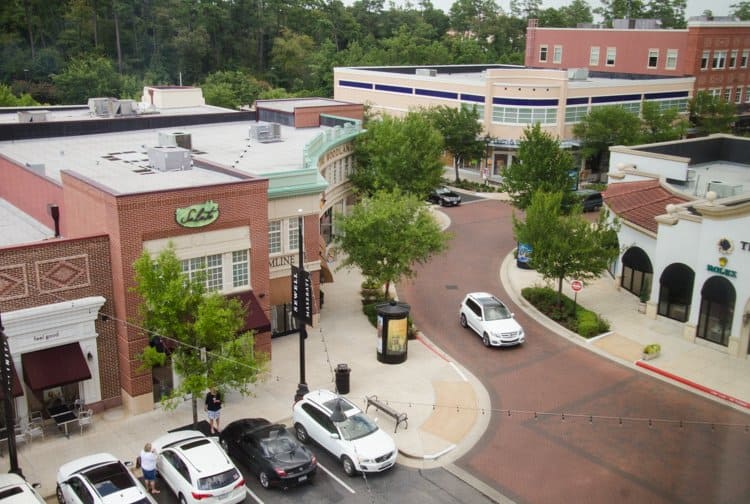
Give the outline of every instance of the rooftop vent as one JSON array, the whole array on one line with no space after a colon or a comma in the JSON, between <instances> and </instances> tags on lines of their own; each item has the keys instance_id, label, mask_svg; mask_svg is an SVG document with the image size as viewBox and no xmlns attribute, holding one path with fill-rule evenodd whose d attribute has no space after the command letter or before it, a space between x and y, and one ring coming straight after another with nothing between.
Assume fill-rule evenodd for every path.
<instances>
[{"instance_id":1,"label":"rooftop vent","mask_svg":"<svg viewBox=\"0 0 750 504\"><path fill-rule=\"evenodd\" d=\"M257 123L250 126L249 133L249 138L260 143L267 143L281 141L281 128L279 123Z\"/></svg>"},{"instance_id":2,"label":"rooftop vent","mask_svg":"<svg viewBox=\"0 0 750 504\"><path fill-rule=\"evenodd\" d=\"M19 124L20 123L47 122L48 115L49 111L45 110L29 110L27 111L21 111L17 112L18 120Z\"/></svg>"},{"instance_id":3,"label":"rooftop vent","mask_svg":"<svg viewBox=\"0 0 750 504\"><path fill-rule=\"evenodd\" d=\"M190 133L182 132L158 132L158 145L164 147L172 146L173 147L180 147L188 150L192 150L192 142Z\"/></svg>"},{"instance_id":4,"label":"rooftop vent","mask_svg":"<svg viewBox=\"0 0 750 504\"><path fill-rule=\"evenodd\" d=\"M153 169L163 172L172 171L189 170L191 167L191 158L190 151L181 147L171 146L158 146L148 148L149 164Z\"/></svg>"},{"instance_id":5,"label":"rooftop vent","mask_svg":"<svg viewBox=\"0 0 750 504\"><path fill-rule=\"evenodd\" d=\"M588 79L589 74L589 70L586 68L576 68L568 70L568 79L574 81L584 81Z\"/></svg>"},{"instance_id":6,"label":"rooftop vent","mask_svg":"<svg viewBox=\"0 0 750 504\"><path fill-rule=\"evenodd\" d=\"M114 115L119 116L132 116L136 115L137 111L137 103L133 100L128 99L124 100L113 100L113 109Z\"/></svg>"},{"instance_id":7,"label":"rooftop vent","mask_svg":"<svg viewBox=\"0 0 750 504\"><path fill-rule=\"evenodd\" d=\"M26 163L26 167L30 170L39 175L45 176L46 174L46 169L45 164L41 163Z\"/></svg>"},{"instance_id":8,"label":"rooftop vent","mask_svg":"<svg viewBox=\"0 0 750 504\"><path fill-rule=\"evenodd\" d=\"M112 107L111 103L113 100L112 98L101 97L97 98L89 98L88 103L89 110L91 114L100 117L107 117L112 115Z\"/></svg>"},{"instance_id":9,"label":"rooftop vent","mask_svg":"<svg viewBox=\"0 0 750 504\"><path fill-rule=\"evenodd\" d=\"M712 180L708 184L706 192L712 191L716 194L717 198L724 198L736 195L741 194L743 185L734 185L726 183L721 181Z\"/></svg>"},{"instance_id":10,"label":"rooftop vent","mask_svg":"<svg viewBox=\"0 0 750 504\"><path fill-rule=\"evenodd\" d=\"M438 76L437 75L437 70L435 69L417 68L415 72L416 75L434 77Z\"/></svg>"}]
</instances>

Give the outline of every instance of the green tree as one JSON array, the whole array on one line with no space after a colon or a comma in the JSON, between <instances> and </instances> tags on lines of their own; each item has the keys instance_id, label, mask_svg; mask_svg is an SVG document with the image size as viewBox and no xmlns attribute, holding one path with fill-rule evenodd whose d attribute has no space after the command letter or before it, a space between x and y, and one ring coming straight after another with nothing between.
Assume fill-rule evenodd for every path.
<instances>
[{"instance_id":1,"label":"green tree","mask_svg":"<svg viewBox=\"0 0 750 504\"><path fill-rule=\"evenodd\" d=\"M365 133L356 137L354 153L357 167L350 178L357 189L369 196L380 190L392 191L398 187L403 192L422 198L426 197L430 191L441 183L443 170L441 159L443 148L443 142L440 132L434 127L422 112L410 112L404 117L384 116L381 120L369 122Z\"/></svg>"},{"instance_id":2,"label":"green tree","mask_svg":"<svg viewBox=\"0 0 750 504\"><path fill-rule=\"evenodd\" d=\"M219 71L208 75L201 86L206 102L211 105L219 106L229 108L238 108L243 105L252 105L262 92L270 90L271 86L267 82L260 81L249 75L241 71Z\"/></svg>"},{"instance_id":3,"label":"green tree","mask_svg":"<svg viewBox=\"0 0 750 504\"><path fill-rule=\"evenodd\" d=\"M476 108L439 106L426 111L427 116L435 127L443 135L445 150L452 155L456 182L459 182L459 167L466 163L479 160L483 155L485 148L484 142L480 138L482 130L482 125Z\"/></svg>"},{"instance_id":4,"label":"green tree","mask_svg":"<svg viewBox=\"0 0 750 504\"><path fill-rule=\"evenodd\" d=\"M192 399L193 423L197 424L197 400L212 385L220 389L234 389L245 395L250 393L249 386L256 381L268 360L266 354L255 353L253 332L239 333L243 326L245 310L238 300L225 298L216 292L206 293L203 277L189 278L184 274L173 247L169 246L153 259L146 250L134 263L136 286L133 290L141 296L142 301L139 307L143 325L150 334L169 339L178 344L172 354L172 365L183 380L164 401L166 406L175 406L177 400L188 393ZM154 350L147 346L141 357L146 369L163 362Z\"/></svg>"},{"instance_id":5,"label":"green tree","mask_svg":"<svg viewBox=\"0 0 750 504\"><path fill-rule=\"evenodd\" d=\"M366 197L354 206L349 216L338 215L341 232L336 235L335 242L344 253L345 258L339 268L356 266L361 270L364 276L385 285L385 293L389 292L390 284L404 277L413 277L415 263L424 264L430 257L445 250L450 236L442 232L427 206L416 196L404 194L397 189L392 191L379 191L370 197Z\"/></svg>"},{"instance_id":6,"label":"green tree","mask_svg":"<svg viewBox=\"0 0 750 504\"><path fill-rule=\"evenodd\" d=\"M28 106L35 106L40 105L28 94L23 94L17 97L13 93L10 87L4 84L0 84L0 106L5 107Z\"/></svg>"},{"instance_id":7,"label":"green tree","mask_svg":"<svg viewBox=\"0 0 750 504\"><path fill-rule=\"evenodd\" d=\"M642 122L641 129L641 137L638 143L647 143L667 141L680 139L686 134L689 124L688 120L682 117L678 109L673 107L663 110L657 102L647 101L643 103L641 118Z\"/></svg>"},{"instance_id":8,"label":"green tree","mask_svg":"<svg viewBox=\"0 0 750 504\"><path fill-rule=\"evenodd\" d=\"M732 9L732 14L737 17L743 21L750 20L750 1L744 0L737 3L729 5Z\"/></svg>"},{"instance_id":9,"label":"green tree","mask_svg":"<svg viewBox=\"0 0 750 504\"><path fill-rule=\"evenodd\" d=\"M62 102L68 104L77 104L86 103L88 98L95 97L120 97L122 82L120 77L113 67L111 61L105 57L92 54L71 60L60 74L54 76L53 80L57 87L58 92Z\"/></svg>"},{"instance_id":10,"label":"green tree","mask_svg":"<svg viewBox=\"0 0 750 504\"><path fill-rule=\"evenodd\" d=\"M735 120L736 110L735 105L725 100L719 96L714 96L704 91L699 91L689 103L690 121L698 130L701 135L706 135L714 133L726 133L731 132Z\"/></svg>"},{"instance_id":11,"label":"green tree","mask_svg":"<svg viewBox=\"0 0 750 504\"><path fill-rule=\"evenodd\" d=\"M541 191L552 193L559 192L564 196L563 201L569 208L575 201L575 196L571 190L574 180L571 176L571 171L575 170L574 160L570 152L561 148L559 140L542 130L538 123L533 126L525 129L519 145L517 160L505 169L501 185L501 189L509 194L515 207L524 210L531 204L532 197L536 192Z\"/></svg>"},{"instance_id":12,"label":"green tree","mask_svg":"<svg viewBox=\"0 0 750 504\"><path fill-rule=\"evenodd\" d=\"M609 147L615 145L632 145L638 142L640 135L640 129L641 125L639 117L619 106L602 106L593 108L579 123L574 125L573 133L581 141L581 152L583 157L592 161L592 165L595 171L607 172L609 159Z\"/></svg>"},{"instance_id":13,"label":"green tree","mask_svg":"<svg viewBox=\"0 0 750 504\"><path fill-rule=\"evenodd\" d=\"M533 196L525 214L525 221L521 221L513 215L514 234L517 241L531 245L534 268L547 280L557 280L558 308L561 304L563 280L568 277L584 281L597 278L619 254L616 235L619 225L617 219L609 224L607 212L601 212L596 223L591 223L581 216L581 207L576 205L569 215L560 215L559 210L562 200L562 194L537 191Z\"/></svg>"}]
</instances>

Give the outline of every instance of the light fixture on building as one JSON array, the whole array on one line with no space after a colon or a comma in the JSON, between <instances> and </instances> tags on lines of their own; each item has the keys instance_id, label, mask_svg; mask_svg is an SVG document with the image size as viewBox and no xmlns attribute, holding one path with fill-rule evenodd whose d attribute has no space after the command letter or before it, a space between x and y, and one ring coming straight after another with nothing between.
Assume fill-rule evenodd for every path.
<instances>
[{"instance_id":1,"label":"light fixture on building","mask_svg":"<svg viewBox=\"0 0 750 504\"><path fill-rule=\"evenodd\" d=\"M87 359L89 362L93 361L94 356L93 355L90 351L88 352L87 353Z\"/></svg>"}]
</instances>

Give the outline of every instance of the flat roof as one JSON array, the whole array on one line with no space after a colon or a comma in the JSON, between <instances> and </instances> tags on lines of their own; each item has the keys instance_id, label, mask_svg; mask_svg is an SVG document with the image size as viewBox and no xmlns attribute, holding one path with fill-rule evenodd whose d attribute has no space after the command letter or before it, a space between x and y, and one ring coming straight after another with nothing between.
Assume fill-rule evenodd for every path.
<instances>
[{"instance_id":1,"label":"flat roof","mask_svg":"<svg viewBox=\"0 0 750 504\"><path fill-rule=\"evenodd\" d=\"M162 172L149 168L148 148L158 146L159 132L174 133L174 129L151 129L114 133L8 141L0 142L0 153L19 164L44 165L45 175L60 182L63 169L90 178L118 195L219 184L239 180L238 176L193 166L193 169ZM303 168L303 146L328 127L298 129L281 125L281 140L263 144L249 139L250 126L260 124L253 121L234 122L180 127L178 132L191 134L192 156L194 161L203 160L230 167L249 175L262 177L267 174Z\"/></svg>"},{"instance_id":2,"label":"flat roof","mask_svg":"<svg viewBox=\"0 0 750 504\"><path fill-rule=\"evenodd\" d=\"M0 247L4 247L29 243L33 243L54 237L54 231L28 215L4 199L0 197Z\"/></svg>"},{"instance_id":3,"label":"flat roof","mask_svg":"<svg viewBox=\"0 0 750 504\"><path fill-rule=\"evenodd\" d=\"M256 108L259 106L268 109L280 110L286 112L293 112L296 108L317 107L343 105L350 105L350 103L337 100L321 98L294 98L290 99L266 100L256 100Z\"/></svg>"},{"instance_id":4,"label":"flat roof","mask_svg":"<svg viewBox=\"0 0 750 504\"><path fill-rule=\"evenodd\" d=\"M47 122L94 120L114 120L114 117L106 117L97 116L89 111L88 106L82 105L77 106L33 107L23 107L23 111L32 112L46 112ZM136 117L146 117L154 115L179 115L214 114L232 112L232 110L224 108L208 105L185 107L161 108L157 110L151 109L145 104L136 102L135 103L139 110ZM0 107L0 124L10 124L19 123L16 111L9 112L7 107L5 113ZM127 115L118 119L127 120Z\"/></svg>"}]
</instances>

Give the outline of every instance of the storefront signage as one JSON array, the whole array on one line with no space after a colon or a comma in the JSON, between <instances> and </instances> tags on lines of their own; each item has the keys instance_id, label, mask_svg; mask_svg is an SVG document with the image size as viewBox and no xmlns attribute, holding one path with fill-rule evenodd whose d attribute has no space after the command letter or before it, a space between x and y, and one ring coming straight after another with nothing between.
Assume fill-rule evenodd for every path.
<instances>
[{"instance_id":1,"label":"storefront signage","mask_svg":"<svg viewBox=\"0 0 750 504\"><path fill-rule=\"evenodd\" d=\"M746 251L750 251L750 242L746 241L740 241L741 246L741 250Z\"/></svg>"},{"instance_id":2,"label":"storefront signage","mask_svg":"<svg viewBox=\"0 0 750 504\"><path fill-rule=\"evenodd\" d=\"M272 257L269 260L269 268L275 268L285 266L292 266L297 262L297 258L298 254L289 254L285 255Z\"/></svg>"},{"instance_id":3,"label":"storefront signage","mask_svg":"<svg viewBox=\"0 0 750 504\"><path fill-rule=\"evenodd\" d=\"M710 272L715 273L726 276L732 278L737 278L737 272L734 270L727 269L720 266L711 265L707 265L707 270Z\"/></svg>"},{"instance_id":4,"label":"storefront signage","mask_svg":"<svg viewBox=\"0 0 750 504\"><path fill-rule=\"evenodd\" d=\"M182 208L178 208L175 212L176 222L183 227L200 227L208 225L216 221L219 216L219 208L218 203L209 200L203 203L197 204Z\"/></svg>"},{"instance_id":5,"label":"storefront signage","mask_svg":"<svg viewBox=\"0 0 750 504\"><path fill-rule=\"evenodd\" d=\"M59 332L54 333L42 335L35 335L33 338L34 341L45 341L57 338L60 336Z\"/></svg>"},{"instance_id":6,"label":"storefront signage","mask_svg":"<svg viewBox=\"0 0 750 504\"><path fill-rule=\"evenodd\" d=\"M724 254L731 254L734 249L734 245L732 241L726 238L722 238L718 241L717 245L719 253Z\"/></svg>"}]
</instances>

